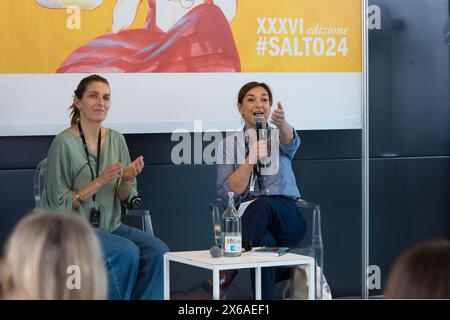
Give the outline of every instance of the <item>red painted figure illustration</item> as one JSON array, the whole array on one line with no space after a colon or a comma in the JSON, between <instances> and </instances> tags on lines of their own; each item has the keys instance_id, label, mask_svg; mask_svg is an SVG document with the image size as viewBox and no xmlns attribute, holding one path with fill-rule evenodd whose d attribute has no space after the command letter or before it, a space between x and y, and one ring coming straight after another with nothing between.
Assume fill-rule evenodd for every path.
<instances>
[{"instance_id":1,"label":"red painted figure illustration","mask_svg":"<svg viewBox=\"0 0 450 320\"><path fill-rule=\"evenodd\" d=\"M113 33L102 35L78 48L68 56L55 72L60 73L128 72L133 73L172 72L241 72L239 56L230 27L230 23L236 12L236 0L148 0L149 10L144 28L138 29L129 29L143 0L117 0L114 10L112 27ZM35 0L42 6L50 8L50 4L59 0ZM97 3L91 6L102 4L101 0L90 0ZM77 0L71 0L76 4Z\"/></svg>"}]
</instances>

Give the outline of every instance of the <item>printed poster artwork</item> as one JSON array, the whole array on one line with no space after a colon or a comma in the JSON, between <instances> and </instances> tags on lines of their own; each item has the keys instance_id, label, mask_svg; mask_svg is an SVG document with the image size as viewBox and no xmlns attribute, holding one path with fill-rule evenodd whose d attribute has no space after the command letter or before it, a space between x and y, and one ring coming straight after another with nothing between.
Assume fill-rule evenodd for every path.
<instances>
[{"instance_id":1,"label":"printed poster artwork","mask_svg":"<svg viewBox=\"0 0 450 320\"><path fill-rule=\"evenodd\" d=\"M0 54L0 73L179 73L212 72L219 73L242 72L362 72L361 50L361 0L355 0L122 0L2 0L3 9L0 13L1 41L3 48Z\"/></svg>"}]
</instances>

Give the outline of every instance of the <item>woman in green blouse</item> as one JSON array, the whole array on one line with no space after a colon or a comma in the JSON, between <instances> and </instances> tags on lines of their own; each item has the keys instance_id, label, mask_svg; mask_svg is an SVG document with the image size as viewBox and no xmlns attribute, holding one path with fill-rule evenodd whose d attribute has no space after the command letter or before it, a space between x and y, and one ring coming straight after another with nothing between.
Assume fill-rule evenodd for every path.
<instances>
[{"instance_id":1,"label":"woman in green blouse","mask_svg":"<svg viewBox=\"0 0 450 320\"><path fill-rule=\"evenodd\" d=\"M58 134L52 142L48 155L43 206L54 211L65 213L74 211L85 217L95 227L104 251L109 281L108 298L113 299L163 299L163 254L169 249L162 241L139 230L120 223L121 217L121 202L127 202L136 195L136 176L142 172L145 160L140 156L131 162L129 152L123 135L116 131L102 126L111 105L109 84L107 80L97 75L91 75L82 80L75 91L72 109L71 127Z\"/></svg>"}]
</instances>

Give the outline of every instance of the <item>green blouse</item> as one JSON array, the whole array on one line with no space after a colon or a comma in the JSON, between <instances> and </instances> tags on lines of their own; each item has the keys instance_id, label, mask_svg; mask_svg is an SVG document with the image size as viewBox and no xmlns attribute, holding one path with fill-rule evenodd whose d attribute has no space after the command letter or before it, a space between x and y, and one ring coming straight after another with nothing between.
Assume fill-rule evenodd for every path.
<instances>
[{"instance_id":1,"label":"green blouse","mask_svg":"<svg viewBox=\"0 0 450 320\"><path fill-rule=\"evenodd\" d=\"M48 153L45 177L45 190L43 198L43 207L57 212L68 213L72 211L72 191L83 187L91 181L91 174L81 139L68 129L55 136ZM119 226L121 218L121 203L117 193L120 182L120 178L112 181L97 191L95 204L91 197L74 209L89 221L91 207L100 208L100 229L110 232ZM101 148L99 173L101 174L111 163L121 162L124 169L131 163L129 152L124 136L120 133L108 128L106 138ZM91 166L95 174L97 154L89 150ZM137 195L135 177L132 182L132 191L129 199Z\"/></svg>"}]
</instances>

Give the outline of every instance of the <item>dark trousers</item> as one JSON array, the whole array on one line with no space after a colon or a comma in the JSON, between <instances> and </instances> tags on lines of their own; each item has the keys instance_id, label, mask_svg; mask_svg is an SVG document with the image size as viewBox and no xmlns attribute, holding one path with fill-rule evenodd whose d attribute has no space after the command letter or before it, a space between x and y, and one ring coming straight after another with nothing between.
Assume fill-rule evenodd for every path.
<instances>
[{"instance_id":1,"label":"dark trousers","mask_svg":"<svg viewBox=\"0 0 450 320\"><path fill-rule=\"evenodd\" d=\"M261 246L266 246L270 247L281 246L293 246L298 244L304 236L306 231L306 224L296 205L296 201L292 199L280 196L262 196L250 204L245 211L242 217L242 233L244 242L249 241L254 247ZM275 267L262 268L261 276L262 294L262 299L276 299L275 282ZM251 276L252 286L254 290L254 269L251 269Z\"/></svg>"}]
</instances>

